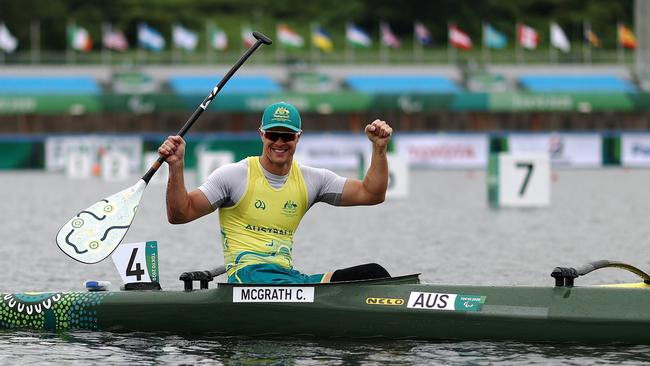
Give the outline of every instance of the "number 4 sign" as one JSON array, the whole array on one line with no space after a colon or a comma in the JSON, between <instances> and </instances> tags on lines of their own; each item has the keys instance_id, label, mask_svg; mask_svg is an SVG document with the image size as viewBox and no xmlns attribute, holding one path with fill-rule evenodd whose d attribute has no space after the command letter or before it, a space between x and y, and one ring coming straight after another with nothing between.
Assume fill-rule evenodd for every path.
<instances>
[{"instance_id":1,"label":"number 4 sign","mask_svg":"<svg viewBox=\"0 0 650 366\"><path fill-rule=\"evenodd\" d=\"M159 282L158 256L157 249L157 241L148 241L144 242L123 244L119 245L112 255L113 261L124 283L149 282Z\"/></svg>"}]
</instances>

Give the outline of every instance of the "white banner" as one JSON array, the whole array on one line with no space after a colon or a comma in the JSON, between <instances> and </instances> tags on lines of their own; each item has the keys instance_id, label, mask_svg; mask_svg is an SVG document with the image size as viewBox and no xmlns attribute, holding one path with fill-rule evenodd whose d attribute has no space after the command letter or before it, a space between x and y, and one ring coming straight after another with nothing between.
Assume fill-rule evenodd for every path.
<instances>
[{"instance_id":1,"label":"white banner","mask_svg":"<svg viewBox=\"0 0 650 366\"><path fill-rule=\"evenodd\" d=\"M600 134L595 133L583 134L559 133L551 134L513 134L508 136L508 140L509 152L514 155L525 154L548 154L552 165L556 167L560 166L585 168L598 167L602 166L602 140Z\"/></svg>"},{"instance_id":2,"label":"white banner","mask_svg":"<svg viewBox=\"0 0 650 366\"><path fill-rule=\"evenodd\" d=\"M621 135L621 165L627 167L646 167L650 166L650 134L644 133L630 133Z\"/></svg>"},{"instance_id":3,"label":"white banner","mask_svg":"<svg viewBox=\"0 0 650 366\"><path fill-rule=\"evenodd\" d=\"M350 135L326 134L312 135L301 136L300 140L297 146L296 155L297 161L304 165L321 168L336 169L357 169L364 156L372 152L372 146L365 134Z\"/></svg>"},{"instance_id":4,"label":"white banner","mask_svg":"<svg viewBox=\"0 0 650 366\"><path fill-rule=\"evenodd\" d=\"M45 163L47 172L61 172L65 170L67 160L70 154L87 154L91 156L94 164L98 164L102 155L110 153L119 153L128 157L129 165L129 173L138 174L141 168L142 152L142 141L140 137L134 136L85 136L73 136L51 137L46 138L45 147L46 159Z\"/></svg>"},{"instance_id":5,"label":"white banner","mask_svg":"<svg viewBox=\"0 0 650 366\"><path fill-rule=\"evenodd\" d=\"M460 134L456 135L438 134L411 134L396 137L395 143L399 154L407 156L411 167L442 168L475 168L484 169L487 167L488 145L488 139L487 135L479 134Z\"/></svg>"}]
</instances>

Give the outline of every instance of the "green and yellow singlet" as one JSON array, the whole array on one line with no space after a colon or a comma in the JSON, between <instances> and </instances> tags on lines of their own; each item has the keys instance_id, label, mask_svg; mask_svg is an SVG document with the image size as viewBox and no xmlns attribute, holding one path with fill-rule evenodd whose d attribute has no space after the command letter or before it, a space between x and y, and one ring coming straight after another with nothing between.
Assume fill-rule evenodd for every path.
<instances>
[{"instance_id":1,"label":"green and yellow singlet","mask_svg":"<svg viewBox=\"0 0 650 366\"><path fill-rule=\"evenodd\" d=\"M233 207L223 207L219 209L219 215L225 263L228 276L232 276L236 271L246 266L254 264L276 264L288 269L292 268L292 259L293 236L301 220L308 208L308 196L306 184L298 164L294 160L287 180L283 186L277 189L270 185L264 174L258 157L248 157L248 168L247 185L244 195Z\"/></svg>"}]
</instances>

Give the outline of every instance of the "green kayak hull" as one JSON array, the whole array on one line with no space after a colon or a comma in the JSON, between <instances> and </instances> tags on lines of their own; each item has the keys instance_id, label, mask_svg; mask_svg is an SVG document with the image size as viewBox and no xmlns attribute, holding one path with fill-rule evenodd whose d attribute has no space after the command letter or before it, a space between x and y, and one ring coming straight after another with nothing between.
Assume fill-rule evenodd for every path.
<instances>
[{"instance_id":1,"label":"green kayak hull","mask_svg":"<svg viewBox=\"0 0 650 366\"><path fill-rule=\"evenodd\" d=\"M0 294L0 328L63 331L83 329L122 332L166 332L178 334L214 334L256 336L282 335L291 336L370 338L406 338L436 340L503 340L556 342L650 344L650 289L627 287L530 287L508 286L465 286L420 284L417 275L380 280L310 285L236 285L220 283L213 289L186 291L125 291L26 293Z\"/></svg>"}]
</instances>

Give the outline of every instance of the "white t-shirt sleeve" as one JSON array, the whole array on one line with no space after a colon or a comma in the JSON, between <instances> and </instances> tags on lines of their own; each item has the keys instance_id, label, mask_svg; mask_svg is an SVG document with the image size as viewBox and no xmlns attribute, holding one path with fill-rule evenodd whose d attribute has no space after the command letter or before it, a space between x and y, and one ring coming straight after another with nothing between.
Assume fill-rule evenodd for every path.
<instances>
[{"instance_id":1,"label":"white t-shirt sleeve","mask_svg":"<svg viewBox=\"0 0 650 366\"><path fill-rule=\"evenodd\" d=\"M207 179L198 189L204 193L215 210L221 207L228 207L232 206L241 199L247 185L248 165L246 159L235 163L223 165L212 172Z\"/></svg>"},{"instance_id":2,"label":"white t-shirt sleeve","mask_svg":"<svg viewBox=\"0 0 650 366\"><path fill-rule=\"evenodd\" d=\"M309 207L317 202L324 202L336 206L340 205L340 200L344 185L347 179L329 170L320 168L316 168L300 165L304 180L307 186L308 194Z\"/></svg>"}]
</instances>

